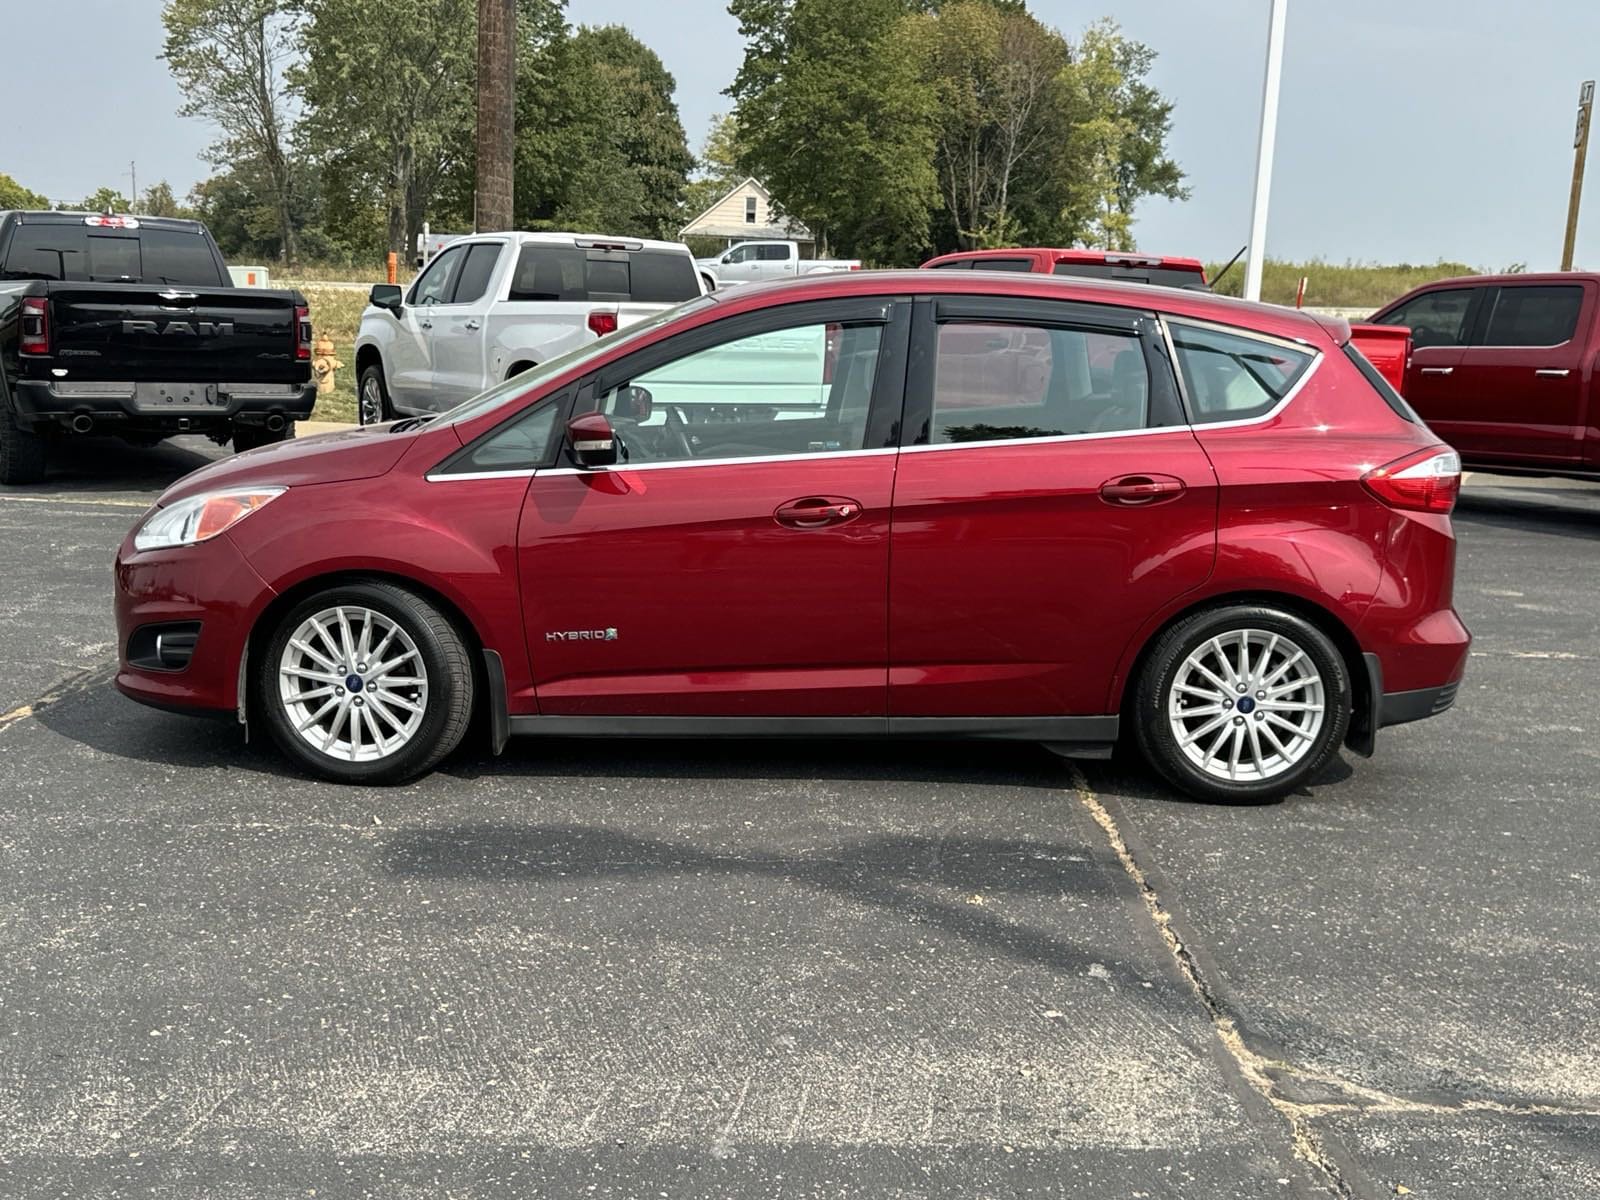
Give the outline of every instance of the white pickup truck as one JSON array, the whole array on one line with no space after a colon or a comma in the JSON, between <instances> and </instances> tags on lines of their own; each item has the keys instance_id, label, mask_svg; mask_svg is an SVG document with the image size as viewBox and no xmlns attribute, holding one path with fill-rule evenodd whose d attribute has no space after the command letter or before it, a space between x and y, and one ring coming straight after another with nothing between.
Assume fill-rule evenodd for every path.
<instances>
[{"instance_id":1,"label":"white pickup truck","mask_svg":"<svg viewBox=\"0 0 1600 1200\"><path fill-rule=\"evenodd\" d=\"M679 243L580 234L511 232L461 237L439 252L406 291L395 285L374 285L355 343L359 420L364 424L441 412L526 369L704 292L689 249Z\"/></svg>"},{"instance_id":2,"label":"white pickup truck","mask_svg":"<svg viewBox=\"0 0 1600 1200\"><path fill-rule=\"evenodd\" d=\"M737 243L720 256L695 260L709 291L735 284L833 272L859 270L862 264L859 259L809 259L801 257L798 243L791 240L762 240Z\"/></svg>"}]
</instances>

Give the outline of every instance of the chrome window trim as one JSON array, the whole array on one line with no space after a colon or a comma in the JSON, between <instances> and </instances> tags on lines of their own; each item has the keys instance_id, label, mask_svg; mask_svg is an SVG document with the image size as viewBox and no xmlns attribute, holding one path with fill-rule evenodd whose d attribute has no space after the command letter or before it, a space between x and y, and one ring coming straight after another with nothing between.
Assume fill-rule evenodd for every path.
<instances>
[{"instance_id":1,"label":"chrome window trim","mask_svg":"<svg viewBox=\"0 0 1600 1200\"><path fill-rule=\"evenodd\" d=\"M900 447L886 448L730 458L709 458L667 462L648 462L636 464L619 463L608 466L585 468L551 467L528 473L543 477L566 475L589 475L607 472L627 472L695 467L710 467L793 461L798 462L860 457L895 455L900 453Z\"/></svg>"},{"instance_id":2,"label":"chrome window trim","mask_svg":"<svg viewBox=\"0 0 1600 1200\"><path fill-rule=\"evenodd\" d=\"M424 476L425 481L430 483L524 477L532 477L537 471L533 468L524 468L496 471L462 472L458 473L446 472L431 472Z\"/></svg>"},{"instance_id":3,"label":"chrome window trim","mask_svg":"<svg viewBox=\"0 0 1600 1200\"><path fill-rule=\"evenodd\" d=\"M1178 378L1189 422L1187 426L1196 433L1219 429L1242 428L1265 423L1276 418L1290 405L1321 367L1327 356L1322 350L1305 341L1268 334L1242 327L1182 317L1170 317L1166 314L1159 314L1160 320L1172 354L1174 371ZM1283 346L1313 356L1305 370L1280 400L1266 412L1255 416L1224 421L1196 421L1194 412L1189 407L1183 369L1167 327L1168 323L1215 330L1229 335Z\"/></svg>"}]
</instances>

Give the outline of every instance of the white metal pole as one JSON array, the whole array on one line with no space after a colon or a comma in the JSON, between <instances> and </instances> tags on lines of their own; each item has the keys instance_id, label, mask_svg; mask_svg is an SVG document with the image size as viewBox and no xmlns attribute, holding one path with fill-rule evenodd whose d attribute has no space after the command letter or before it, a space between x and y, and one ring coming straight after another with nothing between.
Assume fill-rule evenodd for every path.
<instances>
[{"instance_id":1,"label":"white metal pole","mask_svg":"<svg viewBox=\"0 0 1600 1200\"><path fill-rule=\"evenodd\" d=\"M1272 0L1255 181L1255 187L1244 293L1247 300L1260 300L1264 261L1269 199L1275 140L1288 0Z\"/></svg>"}]
</instances>

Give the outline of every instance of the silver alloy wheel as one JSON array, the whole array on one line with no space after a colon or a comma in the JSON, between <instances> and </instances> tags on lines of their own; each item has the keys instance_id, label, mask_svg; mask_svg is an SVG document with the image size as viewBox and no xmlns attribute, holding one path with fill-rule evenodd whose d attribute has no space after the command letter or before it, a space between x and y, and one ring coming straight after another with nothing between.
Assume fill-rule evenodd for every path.
<instances>
[{"instance_id":1,"label":"silver alloy wheel","mask_svg":"<svg viewBox=\"0 0 1600 1200\"><path fill-rule=\"evenodd\" d=\"M384 419L384 405L381 386L376 375L368 373L362 381L359 408L359 424L366 425L382 423Z\"/></svg>"},{"instance_id":2,"label":"silver alloy wheel","mask_svg":"<svg viewBox=\"0 0 1600 1200\"><path fill-rule=\"evenodd\" d=\"M1314 747L1325 720L1325 685L1314 661L1300 646L1282 634L1256 629L1239 629L1213 636L1190 653L1175 672L1167 700L1168 719L1179 749L1192 764L1214 779L1238 782L1259 782L1281 776L1302 761Z\"/></svg>"},{"instance_id":3,"label":"silver alloy wheel","mask_svg":"<svg viewBox=\"0 0 1600 1200\"><path fill-rule=\"evenodd\" d=\"M371 762L387 758L408 744L420 726L427 709L428 682L426 669L414 640L397 623L380 612L360 606L340 605L317 612L302 622L285 645L278 667L279 696L289 723L299 737L323 755L352 762Z\"/></svg>"}]
</instances>

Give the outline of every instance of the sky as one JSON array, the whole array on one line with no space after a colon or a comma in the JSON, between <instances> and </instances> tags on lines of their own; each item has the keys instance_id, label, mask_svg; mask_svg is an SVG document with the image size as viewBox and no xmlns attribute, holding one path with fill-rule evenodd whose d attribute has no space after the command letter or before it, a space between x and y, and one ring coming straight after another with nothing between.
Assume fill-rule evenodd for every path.
<instances>
[{"instance_id":1,"label":"sky","mask_svg":"<svg viewBox=\"0 0 1600 1200\"><path fill-rule=\"evenodd\" d=\"M1267 252L1280 258L1427 263L1445 259L1493 270L1513 264L1554 270L1559 260L1572 167L1572 139L1579 83L1600 76L1600 2L1580 0L1290 0ZM141 189L164 177L180 196L211 170L200 155L213 136L203 122L175 116L181 97L160 59L160 0L0 0L18 52L7 56L11 103L0 110L0 171L58 200L76 200L103 185L128 190L129 160L135 160ZM1029 0L1033 14L1072 37L1091 21L1108 15L1159 53L1150 79L1175 105L1170 145L1193 191L1187 202L1146 201L1134 230L1141 249L1227 260L1248 238L1269 0ZM697 149L742 56L742 39L722 0L568 0L572 23L626 25L660 55L678 83L677 99L692 146ZM1576 263L1600 270L1600 140L1597 134L1588 172L1587 214L1579 229Z\"/></svg>"}]
</instances>

